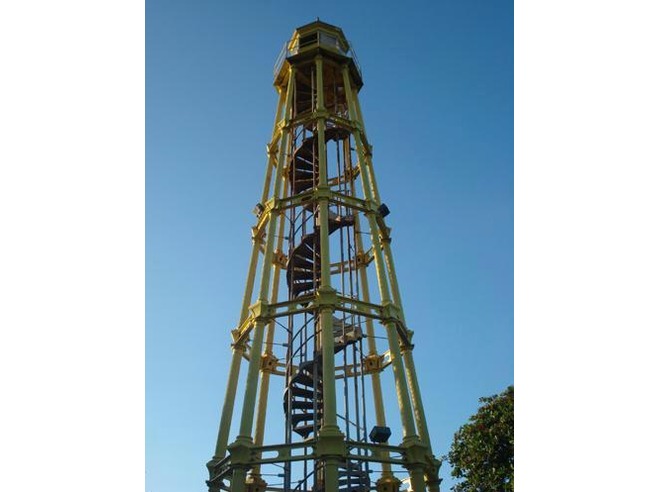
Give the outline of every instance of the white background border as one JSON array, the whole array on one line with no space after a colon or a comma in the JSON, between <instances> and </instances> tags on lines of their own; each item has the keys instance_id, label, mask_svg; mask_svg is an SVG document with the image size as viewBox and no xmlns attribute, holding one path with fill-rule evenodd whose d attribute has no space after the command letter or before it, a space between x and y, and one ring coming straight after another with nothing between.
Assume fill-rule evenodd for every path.
<instances>
[{"instance_id":1,"label":"white background border","mask_svg":"<svg viewBox=\"0 0 658 492\"><path fill-rule=\"evenodd\" d=\"M108 3L77 1L4 2L0 14L0 388L0 490L135 491L144 490L144 4L125 0ZM652 487L657 429L655 415L658 252L658 150L657 8L654 2L558 1L548 3L517 1L515 16L515 284L516 490L623 490Z\"/></svg>"},{"instance_id":2,"label":"white background border","mask_svg":"<svg viewBox=\"0 0 658 492\"><path fill-rule=\"evenodd\" d=\"M3 2L0 11L0 386L0 490L11 492L26 490L115 492L144 491L144 33L144 3L132 1L99 2L65 1Z\"/></svg>"}]
</instances>

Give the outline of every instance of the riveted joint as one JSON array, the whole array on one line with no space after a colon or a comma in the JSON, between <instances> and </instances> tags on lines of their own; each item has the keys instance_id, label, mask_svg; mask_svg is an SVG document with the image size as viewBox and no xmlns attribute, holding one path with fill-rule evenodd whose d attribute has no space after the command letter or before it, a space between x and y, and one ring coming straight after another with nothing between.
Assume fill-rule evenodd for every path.
<instances>
[{"instance_id":1,"label":"riveted joint","mask_svg":"<svg viewBox=\"0 0 658 492\"><path fill-rule=\"evenodd\" d=\"M287 119L288 118L280 120L277 124L277 131L279 132L283 132L287 130L291 127L290 122L291 121Z\"/></svg>"},{"instance_id":2,"label":"riveted joint","mask_svg":"<svg viewBox=\"0 0 658 492\"><path fill-rule=\"evenodd\" d=\"M269 158L276 159L276 157L278 150L278 145L277 145L272 142L273 143L270 143L266 144L266 152Z\"/></svg>"},{"instance_id":3,"label":"riveted joint","mask_svg":"<svg viewBox=\"0 0 658 492\"><path fill-rule=\"evenodd\" d=\"M279 130L282 132L289 131L293 129L294 129L295 124L293 120L286 118L279 123Z\"/></svg>"},{"instance_id":4,"label":"riveted joint","mask_svg":"<svg viewBox=\"0 0 658 492\"><path fill-rule=\"evenodd\" d=\"M266 302L259 300L252 304L249 308L252 315L252 319L256 322L267 323L272 317L274 309Z\"/></svg>"},{"instance_id":5,"label":"riveted joint","mask_svg":"<svg viewBox=\"0 0 658 492\"><path fill-rule=\"evenodd\" d=\"M331 308L333 311L338 304L338 299L336 290L330 287L321 286L317 291L316 296L316 304L321 311L327 308Z\"/></svg>"},{"instance_id":6,"label":"riveted joint","mask_svg":"<svg viewBox=\"0 0 658 492\"><path fill-rule=\"evenodd\" d=\"M266 373L272 374L275 372L279 359L274 356L274 355L270 353L266 353L261 355L261 363L260 368L261 372Z\"/></svg>"},{"instance_id":7,"label":"riveted joint","mask_svg":"<svg viewBox=\"0 0 658 492\"><path fill-rule=\"evenodd\" d=\"M408 351L408 352L412 352L415 347L415 345L401 340L399 346L400 344L400 349L402 354L403 354Z\"/></svg>"},{"instance_id":8,"label":"riveted joint","mask_svg":"<svg viewBox=\"0 0 658 492\"><path fill-rule=\"evenodd\" d=\"M329 186L318 186L314 191L313 195L314 199L319 201L322 200L326 200L328 201L331 197L332 194Z\"/></svg>"},{"instance_id":9,"label":"riveted joint","mask_svg":"<svg viewBox=\"0 0 658 492\"><path fill-rule=\"evenodd\" d=\"M382 371L384 367L384 355L373 354L367 356L362 359L362 369L364 374L371 374L378 373Z\"/></svg>"},{"instance_id":10,"label":"riveted joint","mask_svg":"<svg viewBox=\"0 0 658 492\"><path fill-rule=\"evenodd\" d=\"M427 462L428 451L428 447L424 444L416 437L416 438L409 439L407 443L403 442L405 467L409 468L421 466L424 468Z\"/></svg>"},{"instance_id":11,"label":"riveted joint","mask_svg":"<svg viewBox=\"0 0 658 492\"><path fill-rule=\"evenodd\" d=\"M236 440L227 447L230 456L231 466L235 468L244 468L249 466L252 460L254 444L247 438L239 436Z\"/></svg>"},{"instance_id":12,"label":"riveted joint","mask_svg":"<svg viewBox=\"0 0 658 492\"><path fill-rule=\"evenodd\" d=\"M273 253L273 260L272 260L275 265L283 269L285 269L286 268L288 263L288 259L286 255L280 249L276 249Z\"/></svg>"},{"instance_id":13,"label":"riveted joint","mask_svg":"<svg viewBox=\"0 0 658 492\"><path fill-rule=\"evenodd\" d=\"M381 233L379 237L383 247L384 243L390 245L392 241L392 239L390 235L392 229L385 226L383 227L382 228L380 224Z\"/></svg>"},{"instance_id":14,"label":"riveted joint","mask_svg":"<svg viewBox=\"0 0 658 492\"><path fill-rule=\"evenodd\" d=\"M243 331L238 328L231 330L231 334L233 342L231 345L233 349L244 352L246 349L246 345L245 345L247 338Z\"/></svg>"},{"instance_id":15,"label":"riveted joint","mask_svg":"<svg viewBox=\"0 0 658 492\"><path fill-rule=\"evenodd\" d=\"M321 430L318 437L315 448L315 453L318 458L342 458L346 456L347 452L344 434L339 431L334 431L324 432Z\"/></svg>"},{"instance_id":16,"label":"riveted joint","mask_svg":"<svg viewBox=\"0 0 658 492\"><path fill-rule=\"evenodd\" d=\"M358 252L355 257L356 266L357 268L367 266L372 260L372 259L367 253L363 252Z\"/></svg>"},{"instance_id":17,"label":"riveted joint","mask_svg":"<svg viewBox=\"0 0 658 492\"><path fill-rule=\"evenodd\" d=\"M378 209L379 205L374 202L374 200L369 199L365 199L367 200L364 200L365 209L364 213L368 216L372 215L376 218L380 216Z\"/></svg>"},{"instance_id":18,"label":"riveted joint","mask_svg":"<svg viewBox=\"0 0 658 492\"><path fill-rule=\"evenodd\" d=\"M414 331L405 328L404 332L407 336L403 338L401 336L400 345L400 349L403 354L407 351L412 352L415 346L412 342L412 338L414 334Z\"/></svg>"},{"instance_id":19,"label":"riveted joint","mask_svg":"<svg viewBox=\"0 0 658 492\"><path fill-rule=\"evenodd\" d=\"M265 210L267 214L267 212L271 212L278 213L279 212L280 200L279 200L275 198L269 198L265 203Z\"/></svg>"},{"instance_id":20,"label":"riveted joint","mask_svg":"<svg viewBox=\"0 0 658 492\"><path fill-rule=\"evenodd\" d=\"M357 165L352 167L345 170L345 177L347 181L352 181L356 179L359 175L361 170L360 171L360 166Z\"/></svg>"},{"instance_id":21,"label":"riveted joint","mask_svg":"<svg viewBox=\"0 0 658 492\"><path fill-rule=\"evenodd\" d=\"M264 228L258 227L259 226L255 226L251 228L251 237L253 242L258 244L262 244L264 243L265 235L266 234Z\"/></svg>"},{"instance_id":22,"label":"riveted joint","mask_svg":"<svg viewBox=\"0 0 658 492\"><path fill-rule=\"evenodd\" d=\"M330 118L330 114L328 110L324 109L317 109L319 110L314 111L312 117L317 120Z\"/></svg>"},{"instance_id":23,"label":"riveted joint","mask_svg":"<svg viewBox=\"0 0 658 492\"><path fill-rule=\"evenodd\" d=\"M385 324L389 322L400 323L401 321L401 312L400 308L389 302L385 302L381 309L382 320Z\"/></svg>"}]
</instances>

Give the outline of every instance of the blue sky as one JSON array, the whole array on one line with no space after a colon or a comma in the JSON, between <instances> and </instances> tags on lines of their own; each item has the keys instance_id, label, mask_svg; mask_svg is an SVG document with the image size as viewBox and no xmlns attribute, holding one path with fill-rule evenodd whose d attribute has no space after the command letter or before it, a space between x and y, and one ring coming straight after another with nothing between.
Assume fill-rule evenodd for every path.
<instances>
[{"instance_id":1,"label":"blue sky","mask_svg":"<svg viewBox=\"0 0 658 492\"><path fill-rule=\"evenodd\" d=\"M230 2L162 0L146 2L146 384L146 492L179 492L205 489L206 463L213 451L229 356L229 332L237 323L250 249L251 210L260 196L265 167L265 151L276 107L276 94L272 86L272 68L277 55L294 28L317 18L341 27L356 49L365 81L360 98L369 138L374 148L374 165L382 198L391 210L392 243L408 326L415 331L415 358L435 454L447 453L453 434L477 408L479 397L501 391L513 381L513 1L390 2ZM442 470L445 491L452 484L447 463Z\"/></svg>"}]
</instances>

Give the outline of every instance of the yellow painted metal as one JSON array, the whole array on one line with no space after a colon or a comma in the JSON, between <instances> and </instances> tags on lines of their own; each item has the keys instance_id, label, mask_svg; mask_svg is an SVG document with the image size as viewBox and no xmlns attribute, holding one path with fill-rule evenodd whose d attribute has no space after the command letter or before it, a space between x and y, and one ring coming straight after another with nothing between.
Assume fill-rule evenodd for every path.
<instances>
[{"instance_id":1,"label":"yellow painted metal","mask_svg":"<svg viewBox=\"0 0 658 492\"><path fill-rule=\"evenodd\" d=\"M401 355L398 334L392 321L385 321L385 325L391 353L391 364L393 368L396 390L401 416L401 421L404 441L411 441L418 439L416 432L414 418L405 373L403 361ZM386 305L391 303L390 293L386 276L386 270L382 254L380 241L377 232L378 228L373 211L365 213L369 223L375 259L375 264L382 304ZM347 66L344 66L342 72L350 118L358 121L351 89L351 82ZM367 200L373 201L368 173L362 173L362 181L363 193ZM365 160L365 153L361 139L355 138L360 163ZM359 121L361 128L363 123Z\"/></svg>"},{"instance_id":2,"label":"yellow painted metal","mask_svg":"<svg viewBox=\"0 0 658 492\"><path fill-rule=\"evenodd\" d=\"M415 369L415 365L413 360L411 347L403 349L402 353L404 358L406 373L406 377L410 388L411 398L413 405L416 421L420 438L423 443L426 444L431 452L431 445L427 428L426 420L419 387Z\"/></svg>"},{"instance_id":3,"label":"yellow painted metal","mask_svg":"<svg viewBox=\"0 0 658 492\"><path fill-rule=\"evenodd\" d=\"M241 360L244 354L244 344L236 344L233 348L225 395L220 422L214 457L216 459L223 457L226 453L226 448L228 441L239 377ZM253 238L253 242L246 283L238 327L248 318L248 308L251 301L258 261L261 238L257 236ZM273 129L271 142L275 140L279 131L279 122L285 101L285 94L279 90L279 96ZM270 187L271 171L274 165L274 157L273 152L269 152L263 195L261 203L265 202Z\"/></svg>"},{"instance_id":4,"label":"yellow painted metal","mask_svg":"<svg viewBox=\"0 0 658 492\"><path fill-rule=\"evenodd\" d=\"M324 490L329 491L339 491L338 470L338 459L334 458L329 458L325 461L324 478Z\"/></svg>"},{"instance_id":5,"label":"yellow painted metal","mask_svg":"<svg viewBox=\"0 0 658 492\"><path fill-rule=\"evenodd\" d=\"M379 205L381 202L375 175L372 164L372 158L371 149L368 141L359 101L357 94L358 93L357 89L353 89L351 92L354 105L355 113L360 124L360 136L362 140L362 144L367 152L365 153L364 164L368 169L373 198Z\"/></svg>"},{"instance_id":6,"label":"yellow painted metal","mask_svg":"<svg viewBox=\"0 0 658 492\"><path fill-rule=\"evenodd\" d=\"M335 306L325 304L320 311L320 322L322 349L323 398L323 422L322 427L325 432L329 429L333 431L338 431L336 401L334 347L333 322L333 311ZM329 238L329 221L328 198L318 200L320 228L321 284L318 294L330 296L335 293L331 286ZM319 184L318 189L327 189L327 174L325 128L325 120L322 116L317 119L317 140L319 167ZM317 102L316 112L321 113L325 111L324 98L323 58L318 55L315 59ZM325 479L332 478L332 472L327 471Z\"/></svg>"},{"instance_id":7,"label":"yellow painted metal","mask_svg":"<svg viewBox=\"0 0 658 492\"><path fill-rule=\"evenodd\" d=\"M298 29L288 45L287 57L277 63L275 85L279 94L272 138L267 147L268 161L261 201L263 210L253 231L253 246L238 328L233 331L233 354L215 454L208 466L211 473L210 492L219 492L219 483L230 478L230 492L263 492L268 487L261 477L261 464L313 460L316 473L314 486L329 492L338 492L340 471L350 461L377 461L382 467L382 475L375 487L379 492L396 492L400 483L394 476L392 466L404 466L409 472L413 492L438 492L438 461L433 457L412 354L411 333L407 330L390 242L390 233L378 209L381 202L373 168L371 147L368 141L357 93L362 84L360 71L348 53L349 45L340 29L318 21ZM296 443L264 446L271 375L294 375L298 369L292 359L280 363L273 350L276 319L303 313L319 324L313 350L321 350L322 424L317 436L306 438L307 449ZM402 425L403 439L401 446L347 440L338 424L336 384L337 378L370 377L376 425L387 426L380 372L391 365ZM288 268L290 258L283 253L287 215L295 217L293 209L310 208L313 203L320 250L320 287L315 291L279 302L281 271ZM367 349L362 366L346 363L336 367L334 317L335 312L364 318ZM306 140L309 131L313 132L318 181L304 191L288 197L283 184L301 138ZM329 225L334 230L334 209L353 218L355 254L331 264ZM241 419L237 439L227 447L241 361L244 356L248 362ZM341 154L345 173L329 177L326 137L343 144L336 151L339 171ZM358 275L358 298L351 289L338 292L332 288L331 274L345 276L349 271ZM314 108L293 110L297 77L301 86L309 85ZM367 268L372 261L374 265L381 303L371 302ZM375 319L384 326L389 347L381 356L377 351ZM259 290L254 303L255 274L259 266L259 252L263 252ZM351 134L359 162L353 165L349 138L345 138L345 131ZM320 32L337 37L336 46L324 44ZM301 37L318 32L316 44L304 42ZM347 102L348 116L331 110ZM372 247L366 251L363 238L369 230ZM356 181L360 176L362 199L356 196ZM365 219L367 231L360 230Z\"/></svg>"},{"instance_id":8,"label":"yellow painted metal","mask_svg":"<svg viewBox=\"0 0 658 492\"><path fill-rule=\"evenodd\" d=\"M425 413L412 354L413 345L403 347L402 353L404 360L405 375L414 414L414 418L421 440L427 447L430 457L432 452ZM369 187L372 193L372 198L378 206L381 202L372 162L370 148L366 153L365 149L368 144L366 133L356 89L351 92L354 105L354 113L357 117L361 128L361 138L360 162L363 162L364 170L364 187ZM405 321L401 296L390 245L390 238L387 231L386 238L379 237L384 256L388 278L392 291L394 304L398 307L401 319ZM438 492L439 479L428 473L426 477L428 487L431 492ZM421 468L417 468L412 477L412 488L417 489L421 486ZM392 354L394 358L398 356L393 350ZM373 248L378 249L376 243Z\"/></svg>"},{"instance_id":9,"label":"yellow painted metal","mask_svg":"<svg viewBox=\"0 0 658 492\"><path fill-rule=\"evenodd\" d=\"M275 160L276 153L271 147L277 136L281 132L279 129L279 124L281 117L282 110L284 106L286 95L279 87L278 89L279 95L276 112L274 127L270 144L268 146L268 163L266 167L266 173L263 190L260 203L263 204L267 201L271 184L272 170L274 166L279 164Z\"/></svg>"},{"instance_id":10,"label":"yellow painted metal","mask_svg":"<svg viewBox=\"0 0 658 492\"><path fill-rule=\"evenodd\" d=\"M213 460L221 459L226 454L226 450L235 400L239 375L240 366L245 345L241 344L233 347L232 355L227 384L222 412L218 434Z\"/></svg>"},{"instance_id":11,"label":"yellow painted metal","mask_svg":"<svg viewBox=\"0 0 658 492\"><path fill-rule=\"evenodd\" d=\"M262 446L263 444L268 399L269 395L269 387L270 377L273 371L266 366L261 368L261 377L259 393L258 408L254 433L254 440L255 446ZM274 272L270 303L276 304L278 300L279 286L281 269L283 265L275 261L274 266ZM273 318L267 326L267 330L265 346L265 354L273 358L272 347L274 341L275 327L275 321ZM260 465L256 464L252 469L251 476L256 477L260 476ZM284 234L278 234L277 250L281 250L283 245ZM285 216L281 214L279 220L279 231L283 231L285 224ZM286 193L284 189L284 198Z\"/></svg>"},{"instance_id":12,"label":"yellow painted metal","mask_svg":"<svg viewBox=\"0 0 658 492\"><path fill-rule=\"evenodd\" d=\"M234 469L231 482L231 492L245 492L246 486L247 468L234 466Z\"/></svg>"},{"instance_id":13,"label":"yellow painted metal","mask_svg":"<svg viewBox=\"0 0 658 492\"><path fill-rule=\"evenodd\" d=\"M411 482L411 490L414 492L423 492L426 486L424 476L424 470L422 465L415 465L409 470Z\"/></svg>"},{"instance_id":14,"label":"yellow painted metal","mask_svg":"<svg viewBox=\"0 0 658 492\"><path fill-rule=\"evenodd\" d=\"M410 390L410 394L413 406L416 425L421 439L428 447L431 454L431 444L428 431L425 413L412 354L413 346L403 347L402 353L404 358L406 379ZM385 238L382 242L383 251L393 295L393 301L400 310L400 314L403 321L405 321L402 301L390 244L390 238ZM365 160L368 171L368 175L371 181L371 187L376 203L380 202L378 189L376 184L375 175L372 165L372 160L369 155ZM362 125L362 129L365 135L365 126L361 117L360 107L358 102L358 98L355 97L357 113Z\"/></svg>"},{"instance_id":15,"label":"yellow painted metal","mask_svg":"<svg viewBox=\"0 0 658 492\"><path fill-rule=\"evenodd\" d=\"M251 441L251 433L253 425L260 361L260 355L262 350L265 321L257 321L253 331L253 339L251 349L251 358L248 365L243 406L238 440ZM270 276L273 265L272 261L277 222L273 217L269 222L262 269L260 289L258 301L267 304L270 282ZM280 140L275 179L272 195L276 198L280 196L283 178L283 164L287 150L288 132L285 132ZM284 121L288 119L292 100L294 84L289 84L287 90ZM291 66L290 73L290 80L294 80L295 68Z\"/></svg>"},{"instance_id":16,"label":"yellow painted metal","mask_svg":"<svg viewBox=\"0 0 658 492\"><path fill-rule=\"evenodd\" d=\"M329 239L328 220L329 216L328 209L328 198L322 198L318 200L320 228L321 279L321 286L328 288L332 287L331 286ZM317 139L319 170L319 183L318 190L324 190L329 191L327 185L327 172L326 153L325 130L326 124L324 116L317 119ZM322 56L315 57L316 75L317 105L316 112L320 113L325 111L324 103L323 70Z\"/></svg>"},{"instance_id":17,"label":"yellow painted metal","mask_svg":"<svg viewBox=\"0 0 658 492\"><path fill-rule=\"evenodd\" d=\"M421 440L428 446L431 454L431 444L427 427L427 423L423 405L412 353L412 347L404 347L402 351L405 363L405 371L414 410L416 424ZM390 237L382 241L384 255L395 305L399 308L402 320L405 321L402 301L393 258L392 250L390 244ZM374 199L376 203L381 203L372 162L371 154L364 159L370 181ZM364 137L366 134L365 125L362 116L356 89L352 93L356 111Z\"/></svg>"},{"instance_id":18,"label":"yellow painted metal","mask_svg":"<svg viewBox=\"0 0 658 492\"><path fill-rule=\"evenodd\" d=\"M386 420L382 393L381 380L379 371L376 371L371 374L372 391L376 422L377 426L386 427ZM368 316L366 319L366 330L368 350L369 356L378 357L373 320ZM359 276L361 284L361 294L365 302L370 302L370 292L366 268L368 264L364 264L359 267ZM356 233L355 238L357 254L365 254L362 236L360 233ZM347 139L344 144L346 148L345 156L347 160L346 167L350 169L352 165L351 158L350 144ZM391 474L391 466L387 463L382 463L382 476L388 479ZM358 214L354 214L355 227L355 231L361 231L360 218ZM350 184L352 195L356 195L355 182L351 179ZM385 450L382 454L384 458L388 458L388 454Z\"/></svg>"}]
</instances>

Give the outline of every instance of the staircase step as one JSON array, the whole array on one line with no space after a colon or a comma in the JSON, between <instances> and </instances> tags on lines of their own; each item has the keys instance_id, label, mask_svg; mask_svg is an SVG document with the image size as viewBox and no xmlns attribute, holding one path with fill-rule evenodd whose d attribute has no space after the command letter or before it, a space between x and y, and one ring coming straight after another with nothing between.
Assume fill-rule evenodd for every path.
<instances>
[{"instance_id":1,"label":"staircase step","mask_svg":"<svg viewBox=\"0 0 658 492\"><path fill-rule=\"evenodd\" d=\"M297 181L302 180L308 180L313 179L313 169L306 169L306 167L302 165L299 165L294 168L290 168L290 176L291 180Z\"/></svg>"},{"instance_id":2,"label":"staircase step","mask_svg":"<svg viewBox=\"0 0 658 492\"><path fill-rule=\"evenodd\" d=\"M315 269L315 265L311 260L301 256L302 255L297 255L292 258L287 267L291 271L296 272L313 272ZM318 270L319 273L319 267Z\"/></svg>"},{"instance_id":3,"label":"staircase step","mask_svg":"<svg viewBox=\"0 0 658 492\"><path fill-rule=\"evenodd\" d=\"M290 419L294 428L298 423L303 422L313 422L315 419L315 414L311 413L297 413L299 414L294 414L290 416ZM321 417L319 415L318 417L318 422Z\"/></svg>"},{"instance_id":4,"label":"staircase step","mask_svg":"<svg viewBox=\"0 0 658 492\"><path fill-rule=\"evenodd\" d=\"M303 241L307 238L311 241L303 242L293 250L293 254L296 258L298 256L307 260L312 261L314 254L314 249L312 243L314 239L311 234L310 237L306 237L301 240ZM316 253L316 257L320 255Z\"/></svg>"},{"instance_id":5,"label":"staircase step","mask_svg":"<svg viewBox=\"0 0 658 492\"><path fill-rule=\"evenodd\" d=\"M309 401L293 400L292 405L292 409L310 410L314 409L316 404L315 401ZM321 402L318 402L318 408L321 408Z\"/></svg>"},{"instance_id":6,"label":"staircase step","mask_svg":"<svg viewBox=\"0 0 658 492\"><path fill-rule=\"evenodd\" d=\"M295 427L293 430L298 434L305 438L314 431L314 425L312 424L308 424L310 425L306 425Z\"/></svg>"},{"instance_id":7,"label":"staircase step","mask_svg":"<svg viewBox=\"0 0 658 492\"><path fill-rule=\"evenodd\" d=\"M299 387L293 386L291 386L291 393L293 397L300 397L304 398L313 399L315 395L313 390L310 390Z\"/></svg>"},{"instance_id":8,"label":"staircase step","mask_svg":"<svg viewBox=\"0 0 658 492\"><path fill-rule=\"evenodd\" d=\"M292 379L292 384L298 384L309 387L314 387L314 381L312 375L305 372L298 372Z\"/></svg>"},{"instance_id":9,"label":"staircase step","mask_svg":"<svg viewBox=\"0 0 658 492\"><path fill-rule=\"evenodd\" d=\"M301 193L302 192L313 187L314 185L314 181L318 181L317 180L309 179L296 179L293 184L293 190L295 194Z\"/></svg>"},{"instance_id":10,"label":"staircase step","mask_svg":"<svg viewBox=\"0 0 658 492\"><path fill-rule=\"evenodd\" d=\"M293 283L292 288L292 293L294 297L298 296L299 294L314 290L315 290L316 282L309 282Z\"/></svg>"},{"instance_id":11,"label":"staircase step","mask_svg":"<svg viewBox=\"0 0 658 492\"><path fill-rule=\"evenodd\" d=\"M307 280L311 280L313 279L315 275L313 271L314 270L310 270L295 268L292 272L292 279L295 281Z\"/></svg>"},{"instance_id":12,"label":"staircase step","mask_svg":"<svg viewBox=\"0 0 658 492\"><path fill-rule=\"evenodd\" d=\"M352 215L340 216L334 213L334 217L330 219L328 223L329 229L330 234L342 227L350 226L354 224L354 218Z\"/></svg>"},{"instance_id":13,"label":"staircase step","mask_svg":"<svg viewBox=\"0 0 658 492\"><path fill-rule=\"evenodd\" d=\"M307 161L313 162L314 158L312 139L309 144L304 144L296 149L294 155L299 156L303 158Z\"/></svg>"}]
</instances>

